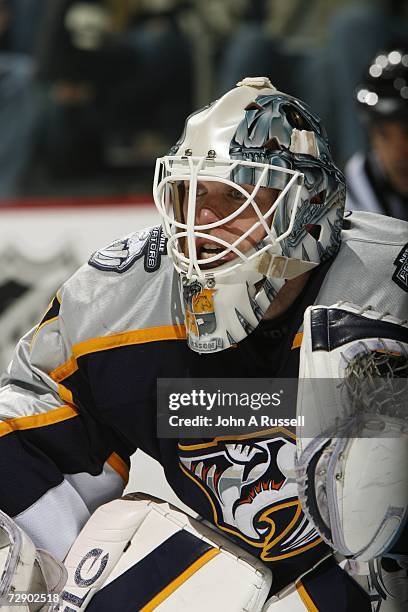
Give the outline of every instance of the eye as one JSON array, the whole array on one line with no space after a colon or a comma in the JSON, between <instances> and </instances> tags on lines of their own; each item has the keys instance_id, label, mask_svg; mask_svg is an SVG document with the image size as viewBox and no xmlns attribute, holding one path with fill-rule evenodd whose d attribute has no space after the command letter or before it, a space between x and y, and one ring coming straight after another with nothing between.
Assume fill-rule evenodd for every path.
<instances>
[{"instance_id":1,"label":"eye","mask_svg":"<svg viewBox=\"0 0 408 612\"><path fill-rule=\"evenodd\" d=\"M246 197L242 192L237 189L232 189L229 195L236 201L243 201L247 198Z\"/></svg>"}]
</instances>

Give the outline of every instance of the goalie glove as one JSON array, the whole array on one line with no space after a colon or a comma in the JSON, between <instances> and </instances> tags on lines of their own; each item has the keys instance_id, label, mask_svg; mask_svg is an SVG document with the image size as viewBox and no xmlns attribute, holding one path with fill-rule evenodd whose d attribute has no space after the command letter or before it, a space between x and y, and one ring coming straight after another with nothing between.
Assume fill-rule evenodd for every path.
<instances>
[{"instance_id":1,"label":"goalie glove","mask_svg":"<svg viewBox=\"0 0 408 612\"><path fill-rule=\"evenodd\" d=\"M297 477L299 497L306 515L329 545L343 555L362 561L366 561L387 554L402 560L407 558L406 540L408 497L408 425L407 412L408 390L408 323L370 309L361 309L345 302L329 307L315 306L308 308L305 314L297 408L298 415L303 414L306 426L297 430Z\"/></svg>"},{"instance_id":2,"label":"goalie glove","mask_svg":"<svg viewBox=\"0 0 408 612\"><path fill-rule=\"evenodd\" d=\"M62 564L46 551L36 548L29 536L9 517L4 513L0 511L0 607L3 612L26 612L49 612L57 601L67 579L67 572Z\"/></svg>"}]
</instances>

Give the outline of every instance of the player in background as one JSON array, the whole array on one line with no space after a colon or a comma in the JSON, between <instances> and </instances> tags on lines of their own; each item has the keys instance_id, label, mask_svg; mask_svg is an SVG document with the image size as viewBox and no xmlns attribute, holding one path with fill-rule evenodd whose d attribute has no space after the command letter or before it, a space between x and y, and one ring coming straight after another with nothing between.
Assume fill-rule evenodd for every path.
<instances>
[{"instance_id":1,"label":"player in background","mask_svg":"<svg viewBox=\"0 0 408 612\"><path fill-rule=\"evenodd\" d=\"M396 46L385 51L378 52L372 61L361 83L356 91L356 101L361 119L367 131L368 143L368 152L356 152L346 165L345 172L348 191L347 200L347 208L354 210L369 211L408 220L408 51L406 46Z\"/></svg>"}]
</instances>

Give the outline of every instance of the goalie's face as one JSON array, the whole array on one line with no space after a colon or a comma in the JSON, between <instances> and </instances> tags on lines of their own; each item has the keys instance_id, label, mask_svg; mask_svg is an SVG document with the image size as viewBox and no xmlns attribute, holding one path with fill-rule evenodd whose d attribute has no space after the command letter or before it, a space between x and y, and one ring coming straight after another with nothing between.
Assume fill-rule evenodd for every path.
<instances>
[{"instance_id":1,"label":"goalie's face","mask_svg":"<svg viewBox=\"0 0 408 612\"><path fill-rule=\"evenodd\" d=\"M202 157L190 158L168 156L158 160L153 191L156 204L162 216L164 230L168 240L168 251L178 272L192 280L210 275L217 279L236 270L248 262L255 262L265 251L274 247L291 232L302 183L300 172L263 163L234 160L214 160ZM275 216L281 207L281 219L275 228Z\"/></svg>"},{"instance_id":2,"label":"goalie's face","mask_svg":"<svg viewBox=\"0 0 408 612\"><path fill-rule=\"evenodd\" d=\"M204 226L216 223L224 219L230 220L203 232L203 236L195 238L196 258L202 262L201 269L208 269L213 268L233 260L239 256L237 252L230 251L223 254L225 247L219 240L230 245L234 244L240 237L245 236L237 245L238 251L243 254L255 247L267 235L263 226L256 223L259 219L253 204L244 208L238 216L233 216L234 212L241 208L248 199L246 193L251 194L254 190L254 185L244 184L234 186L214 181L198 181L195 196L195 225ZM261 215L265 217L275 201L279 193L278 189L260 187L253 200ZM183 220L187 219L190 193L189 183L184 183L183 187L185 191L183 200L182 213ZM189 255L188 243L184 240L183 251L185 255ZM272 223L273 213L268 218L268 227ZM214 259L216 255L218 260L206 263L206 260Z\"/></svg>"}]
</instances>

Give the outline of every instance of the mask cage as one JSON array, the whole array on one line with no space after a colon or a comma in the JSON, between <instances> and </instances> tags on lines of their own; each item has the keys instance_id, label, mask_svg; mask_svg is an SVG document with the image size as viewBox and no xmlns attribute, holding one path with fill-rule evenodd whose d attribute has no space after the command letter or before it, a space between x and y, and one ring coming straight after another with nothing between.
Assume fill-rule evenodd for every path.
<instances>
[{"instance_id":1,"label":"mask cage","mask_svg":"<svg viewBox=\"0 0 408 612\"><path fill-rule=\"evenodd\" d=\"M258 257L288 236L292 230L299 202L304 176L301 172L273 165L249 161L213 159L202 157L166 156L157 160L156 164L153 189L154 200L163 221L163 228L168 240L168 252L178 272L190 279L210 277L215 278L227 274L248 262ZM232 212L214 222L200 225L196 223L198 183L207 182L221 183L241 193L243 199ZM221 228L243 214L250 206L254 214L254 223L231 243L209 232L217 228ZM196 240L207 238L224 249L210 258L202 259L197 258ZM280 191L267 210L262 211L257 200L258 191L265 186ZM264 238L254 247L243 253L239 246L259 228L264 230ZM273 217L278 207L284 208L284 214L279 216L285 218L285 224L279 223L279 233L274 226ZM225 263L220 260L230 253L235 254L235 258ZM213 265L219 261L219 267L208 269L209 264ZM254 187L249 192L244 186Z\"/></svg>"}]
</instances>

